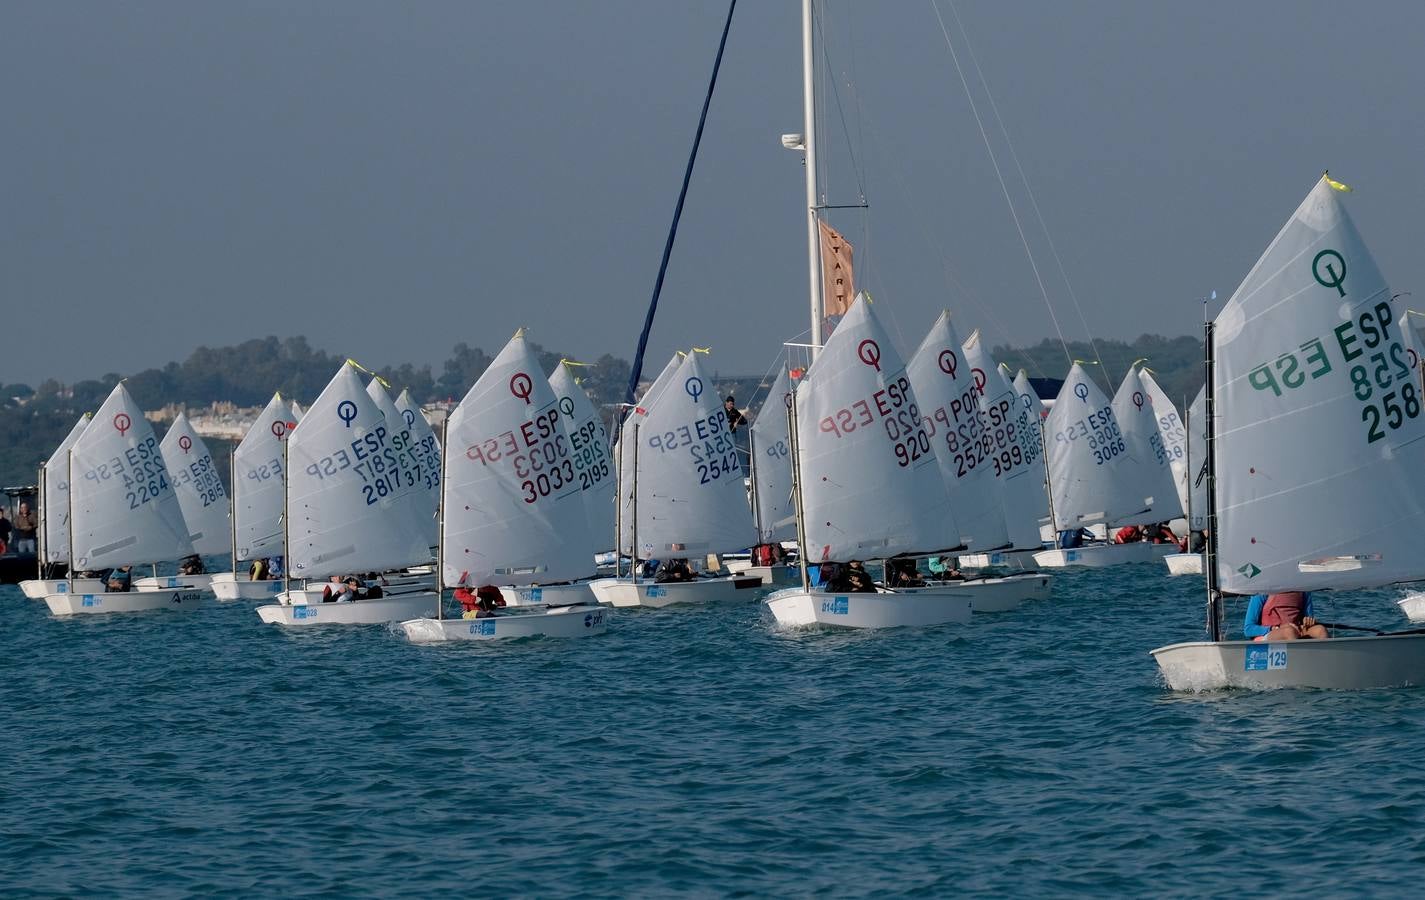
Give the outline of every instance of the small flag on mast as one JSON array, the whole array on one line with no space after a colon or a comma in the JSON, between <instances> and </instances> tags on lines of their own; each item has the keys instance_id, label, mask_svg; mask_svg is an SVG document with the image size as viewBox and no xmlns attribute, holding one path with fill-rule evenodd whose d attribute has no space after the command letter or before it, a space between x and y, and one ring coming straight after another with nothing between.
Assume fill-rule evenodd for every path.
<instances>
[{"instance_id":1,"label":"small flag on mast","mask_svg":"<svg viewBox=\"0 0 1425 900\"><path fill-rule=\"evenodd\" d=\"M1351 187L1341 182L1334 180L1329 176L1329 172L1323 172L1323 178L1330 187L1340 192L1351 192L1354 190Z\"/></svg>"}]
</instances>

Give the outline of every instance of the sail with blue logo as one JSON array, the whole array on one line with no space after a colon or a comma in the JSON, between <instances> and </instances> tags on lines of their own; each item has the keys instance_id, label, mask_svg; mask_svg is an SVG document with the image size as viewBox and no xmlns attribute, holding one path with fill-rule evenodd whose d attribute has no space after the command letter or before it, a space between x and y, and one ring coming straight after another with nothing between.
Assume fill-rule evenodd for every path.
<instances>
[{"instance_id":1,"label":"sail with blue logo","mask_svg":"<svg viewBox=\"0 0 1425 900\"><path fill-rule=\"evenodd\" d=\"M633 414L638 419L637 501L637 541L640 558L699 558L707 554L744 550L756 542L756 533L747 497L743 469L725 409L700 364L698 352L688 353L657 395L638 404L644 411Z\"/></svg>"},{"instance_id":2,"label":"sail with blue logo","mask_svg":"<svg viewBox=\"0 0 1425 900\"><path fill-rule=\"evenodd\" d=\"M425 426L424 430L428 435L430 430L423 417L417 413L409 413L392 400L384 382L376 376L367 383L367 393L377 404L385 417L388 429L404 445L409 448L415 463L414 477L417 483L425 487L426 506L428 513L429 546L434 547L437 541L440 480L440 462L432 434L428 440L417 432L417 420Z\"/></svg>"},{"instance_id":3,"label":"sail with blue logo","mask_svg":"<svg viewBox=\"0 0 1425 900\"><path fill-rule=\"evenodd\" d=\"M600 415L584 389L575 378L571 366L562 361L549 376L549 381L558 401L574 458L576 474L579 478L591 529L598 547L608 547L612 537L616 480L608 432Z\"/></svg>"},{"instance_id":4,"label":"sail with blue logo","mask_svg":"<svg viewBox=\"0 0 1425 900\"><path fill-rule=\"evenodd\" d=\"M1112 403L1079 363L1075 361L1044 424L1055 532L1100 524L1147 522L1153 501L1143 493L1140 472L1131 455Z\"/></svg>"},{"instance_id":5,"label":"sail with blue logo","mask_svg":"<svg viewBox=\"0 0 1425 900\"><path fill-rule=\"evenodd\" d=\"M381 409L365 390L354 366L345 362L287 439L287 468L288 566L294 575L305 578L399 569L430 562L430 517L424 473L403 429L392 432Z\"/></svg>"}]
</instances>

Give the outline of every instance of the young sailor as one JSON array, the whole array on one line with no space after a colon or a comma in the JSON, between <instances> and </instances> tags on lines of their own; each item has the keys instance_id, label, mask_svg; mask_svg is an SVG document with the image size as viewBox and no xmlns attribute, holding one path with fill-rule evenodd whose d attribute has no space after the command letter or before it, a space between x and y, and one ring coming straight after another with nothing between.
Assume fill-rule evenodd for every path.
<instances>
[{"instance_id":1,"label":"young sailor","mask_svg":"<svg viewBox=\"0 0 1425 900\"><path fill-rule=\"evenodd\" d=\"M1284 592L1272 594L1257 594L1252 596L1248 605L1244 623L1244 635L1255 641L1278 641L1304 639L1325 639L1329 637L1327 629L1313 618L1310 595L1303 592Z\"/></svg>"}]
</instances>

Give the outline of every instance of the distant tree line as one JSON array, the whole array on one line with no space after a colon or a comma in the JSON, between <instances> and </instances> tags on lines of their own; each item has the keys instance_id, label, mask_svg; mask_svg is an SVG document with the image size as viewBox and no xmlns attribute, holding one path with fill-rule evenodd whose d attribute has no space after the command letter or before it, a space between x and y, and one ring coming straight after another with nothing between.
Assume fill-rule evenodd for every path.
<instances>
[{"instance_id":1,"label":"distant tree line","mask_svg":"<svg viewBox=\"0 0 1425 900\"><path fill-rule=\"evenodd\" d=\"M263 406L275 391L310 405L345 359L312 347L305 337L269 337L220 348L200 346L185 360L128 376L128 388L142 406L151 409L173 402L200 409L220 400L247 407ZM14 383L0 388L0 485L33 484L39 465L52 453L82 412L96 410L122 376L111 373L65 386L52 378L35 387ZM1197 338L1144 335L1132 342L1099 341L1096 347L1104 365L1088 367L1111 395L1132 361L1145 357L1174 403L1195 393L1202 382L1201 342ZM428 365L403 364L374 369L398 391L408 389L420 404L461 399L493 360L484 350L459 342L437 372ZM1063 378L1071 358L1094 359L1094 349L1084 341L1063 345L1048 340L1027 348L995 347L994 357L1015 371L1023 366L1031 377ZM581 383L595 403L609 410L622 399L631 368L628 361L605 354L578 371ZM762 377L718 377L714 378L720 397L734 392L741 407L760 405ZM530 342L546 374L555 370L563 355ZM207 441L224 475L231 447L224 441ZM662 366L656 362L645 368L645 377L653 377Z\"/></svg>"}]
</instances>

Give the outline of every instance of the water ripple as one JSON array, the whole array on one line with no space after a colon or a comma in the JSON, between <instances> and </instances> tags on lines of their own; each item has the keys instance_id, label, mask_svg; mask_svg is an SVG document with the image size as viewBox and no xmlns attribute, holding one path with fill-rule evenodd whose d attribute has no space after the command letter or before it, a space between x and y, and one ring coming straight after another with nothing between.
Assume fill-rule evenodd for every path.
<instances>
[{"instance_id":1,"label":"water ripple","mask_svg":"<svg viewBox=\"0 0 1425 900\"><path fill-rule=\"evenodd\" d=\"M412 647L387 627L285 631L259 624L248 605L213 603L196 612L55 620L12 588L0 588L8 622L0 641L0 887L5 895L356 896L468 893L552 896L982 895L1233 894L1249 884L1279 894L1305 883L1315 892L1404 895L1425 855L1425 775L1415 761L1425 748L1425 691L1167 694L1147 650L1200 635L1201 582L1132 568L1061 575L1052 601L957 628L843 634L777 631L760 605L617 615L606 636L578 642L536 640L449 647ZM1393 592L1367 592L1326 603L1323 618L1397 626Z\"/></svg>"}]
</instances>

